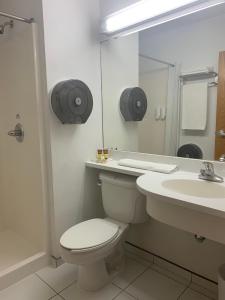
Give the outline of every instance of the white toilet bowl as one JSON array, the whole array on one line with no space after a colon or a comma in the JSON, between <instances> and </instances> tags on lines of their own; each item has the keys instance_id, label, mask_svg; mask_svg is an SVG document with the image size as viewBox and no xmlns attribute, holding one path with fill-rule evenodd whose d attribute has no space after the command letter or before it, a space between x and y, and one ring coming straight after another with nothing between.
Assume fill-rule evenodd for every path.
<instances>
[{"instance_id":1,"label":"white toilet bowl","mask_svg":"<svg viewBox=\"0 0 225 300\"><path fill-rule=\"evenodd\" d=\"M76 264L79 266L78 275L78 285L85 290L93 291L101 288L111 281L113 277L119 272L123 264L123 256L122 245L125 238L125 233L129 226L128 224L143 223L149 218L146 212L146 200L144 196L139 193L136 187L136 179L130 176L115 174L102 173L100 175L102 196L102 200L105 212L108 218L102 219L93 219L77 224L66 231L62 236L60 240L62 258L69 263Z\"/></svg>"},{"instance_id":2,"label":"white toilet bowl","mask_svg":"<svg viewBox=\"0 0 225 300\"><path fill-rule=\"evenodd\" d=\"M128 225L106 218L108 219L93 219L86 221L74 226L63 234L60 240L62 258L69 263L75 264L79 266L78 275L78 284L80 288L91 291L97 290L101 288L111 281L114 276L117 275L122 265L122 249L121 245ZM117 262L113 264L108 265L106 258L114 255Z\"/></svg>"}]
</instances>

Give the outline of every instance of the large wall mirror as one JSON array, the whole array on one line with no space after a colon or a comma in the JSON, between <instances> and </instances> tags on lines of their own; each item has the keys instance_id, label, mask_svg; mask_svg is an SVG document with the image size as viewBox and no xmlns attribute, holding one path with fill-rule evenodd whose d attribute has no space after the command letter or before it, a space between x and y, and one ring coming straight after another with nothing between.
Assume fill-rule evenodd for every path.
<instances>
[{"instance_id":1,"label":"large wall mirror","mask_svg":"<svg viewBox=\"0 0 225 300\"><path fill-rule=\"evenodd\" d=\"M203 12L194 14L159 26L126 36L101 42L101 51L103 108L103 122L104 146L115 149L155 154L177 156L211 160L218 159L225 153L225 139L221 130L225 129L225 5L221 5ZM124 90L140 87L145 93L147 100L147 107L143 119L138 121L126 120L121 112L121 96ZM127 98L127 110L139 109L143 104L137 92L135 101L129 103Z\"/></svg>"}]
</instances>

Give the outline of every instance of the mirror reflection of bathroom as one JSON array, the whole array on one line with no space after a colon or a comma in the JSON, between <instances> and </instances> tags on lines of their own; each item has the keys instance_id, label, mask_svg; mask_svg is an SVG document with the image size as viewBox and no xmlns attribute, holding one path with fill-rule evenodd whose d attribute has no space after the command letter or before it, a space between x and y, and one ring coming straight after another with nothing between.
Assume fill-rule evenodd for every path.
<instances>
[{"instance_id":1,"label":"mirror reflection of bathroom","mask_svg":"<svg viewBox=\"0 0 225 300\"><path fill-rule=\"evenodd\" d=\"M217 103L222 103L217 96L218 80L223 75L218 72L223 61L219 58L225 50L225 42L223 37L224 13L224 6L217 8L178 20L123 37L102 42L103 111L103 118L104 140L105 146L125 150L162 155L177 156L201 159L219 159L219 137L216 133L225 124L221 124L221 113L217 109ZM142 122L125 122L120 113L118 104L121 92L126 88L137 86L142 88L146 94L148 101L147 111ZM112 121L116 126L111 127Z\"/></svg>"}]
</instances>

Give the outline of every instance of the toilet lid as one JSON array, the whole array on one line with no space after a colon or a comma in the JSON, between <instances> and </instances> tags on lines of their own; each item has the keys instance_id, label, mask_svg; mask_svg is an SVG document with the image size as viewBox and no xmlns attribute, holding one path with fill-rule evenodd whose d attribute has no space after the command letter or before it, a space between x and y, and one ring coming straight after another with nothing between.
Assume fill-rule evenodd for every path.
<instances>
[{"instance_id":1,"label":"toilet lid","mask_svg":"<svg viewBox=\"0 0 225 300\"><path fill-rule=\"evenodd\" d=\"M89 248L98 247L114 239L118 234L119 230L119 226L106 220L102 219L92 219L87 221L82 222L72 227L65 232L60 239L60 243L64 248L72 250L80 250Z\"/></svg>"}]
</instances>

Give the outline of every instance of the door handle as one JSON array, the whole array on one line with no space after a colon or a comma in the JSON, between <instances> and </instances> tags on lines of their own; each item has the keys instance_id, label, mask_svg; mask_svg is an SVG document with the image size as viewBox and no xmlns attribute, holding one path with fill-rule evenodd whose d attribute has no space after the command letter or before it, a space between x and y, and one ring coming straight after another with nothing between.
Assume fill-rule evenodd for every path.
<instances>
[{"instance_id":1,"label":"door handle","mask_svg":"<svg viewBox=\"0 0 225 300\"><path fill-rule=\"evenodd\" d=\"M221 162L225 162L225 154L222 154L219 158L220 163Z\"/></svg>"},{"instance_id":2,"label":"door handle","mask_svg":"<svg viewBox=\"0 0 225 300\"><path fill-rule=\"evenodd\" d=\"M216 136L218 137L225 138L225 132L222 128L221 130L216 131Z\"/></svg>"}]
</instances>

